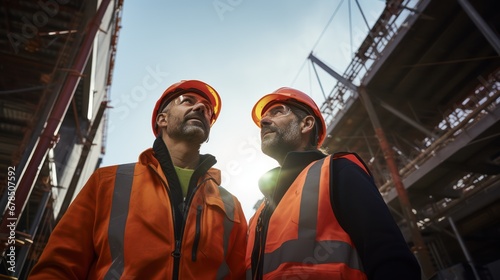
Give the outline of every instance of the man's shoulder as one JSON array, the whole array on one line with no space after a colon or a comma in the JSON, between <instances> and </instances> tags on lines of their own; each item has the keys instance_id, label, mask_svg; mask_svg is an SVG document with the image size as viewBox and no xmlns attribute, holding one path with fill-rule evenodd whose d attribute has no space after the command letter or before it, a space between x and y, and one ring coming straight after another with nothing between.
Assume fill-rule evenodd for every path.
<instances>
[{"instance_id":1,"label":"man's shoulder","mask_svg":"<svg viewBox=\"0 0 500 280\"><path fill-rule=\"evenodd\" d=\"M356 166L364 170L368 175L372 176L371 172L368 166L365 162L357 153L351 152L338 152L330 155L333 164L336 164L337 168L339 167L343 167Z\"/></svg>"},{"instance_id":2,"label":"man's shoulder","mask_svg":"<svg viewBox=\"0 0 500 280\"><path fill-rule=\"evenodd\" d=\"M124 170L133 170L135 167L136 163L134 162L132 163L128 163L111 165L97 168L95 172L97 174L100 176L114 176L117 174L123 173Z\"/></svg>"}]
</instances>

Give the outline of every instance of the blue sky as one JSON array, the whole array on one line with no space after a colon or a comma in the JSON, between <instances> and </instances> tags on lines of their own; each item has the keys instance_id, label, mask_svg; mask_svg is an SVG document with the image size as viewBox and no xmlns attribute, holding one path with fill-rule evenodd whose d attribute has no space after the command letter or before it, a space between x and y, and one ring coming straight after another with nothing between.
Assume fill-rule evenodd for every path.
<instances>
[{"instance_id":1,"label":"blue sky","mask_svg":"<svg viewBox=\"0 0 500 280\"><path fill-rule=\"evenodd\" d=\"M365 38L368 28L361 17L355 1L297 0L218 0L202 1L186 0L138 1L125 0L110 97L113 108L109 112L106 151L102 166L136 161L139 153L150 147L154 140L150 125L152 109L157 99L169 85L183 79L197 79L207 82L218 91L222 99L222 112L212 128L209 142L202 145L201 153L212 153L218 160L217 166L223 173L223 186L239 198L248 220L253 213L253 204L262 197L257 185L258 177L278 163L261 153L259 131L251 119L251 108L260 97L283 86L291 86L308 93L320 106L325 99L307 57L312 52L339 73L343 73L359 43ZM360 5L370 25L378 16L386 1L360 0ZM322 85L327 95L336 80L320 72Z\"/></svg>"}]
</instances>

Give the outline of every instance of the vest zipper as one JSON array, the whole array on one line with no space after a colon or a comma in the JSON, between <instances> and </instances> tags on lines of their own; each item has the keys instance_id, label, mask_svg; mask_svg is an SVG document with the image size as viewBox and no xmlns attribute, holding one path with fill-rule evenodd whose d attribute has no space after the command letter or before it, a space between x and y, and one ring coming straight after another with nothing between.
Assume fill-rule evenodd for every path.
<instances>
[{"instance_id":1,"label":"vest zipper","mask_svg":"<svg viewBox=\"0 0 500 280\"><path fill-rule=\"evenodd\" d=\"M201 221L202 205L198 205L197 208L196 223L195 236L193 244L192 255L192 261L196 261L197 257L197 248L199 243L200 235Z\"/></svg>"}]
</instances>

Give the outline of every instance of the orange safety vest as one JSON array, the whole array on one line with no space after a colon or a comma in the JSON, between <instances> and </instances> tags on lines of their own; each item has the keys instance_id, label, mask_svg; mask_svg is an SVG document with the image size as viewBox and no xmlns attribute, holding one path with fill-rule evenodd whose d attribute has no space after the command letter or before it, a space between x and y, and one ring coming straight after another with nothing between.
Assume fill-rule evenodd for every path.
<instances>
[{"instance_id":1,"label":"orange safety vest","mask_svg":"<svg viewBox=\"0 0 500 280\"><path fill-rule=\"evenodd\" d=\"M270 218L263 257L263 279L351 279L367 279L357 252L349 235L342 229L333 212L330 199L330 161L331 155L310 164L298 175L281 200ZM246 257L247 279L252 279L251 271L251 255L254 244L258 218L266 205L263 201L250 222ZM344 154L338 157L347 158L357 164L369 173L362 162L354 154Z\"/></svg>"}]
</instances>

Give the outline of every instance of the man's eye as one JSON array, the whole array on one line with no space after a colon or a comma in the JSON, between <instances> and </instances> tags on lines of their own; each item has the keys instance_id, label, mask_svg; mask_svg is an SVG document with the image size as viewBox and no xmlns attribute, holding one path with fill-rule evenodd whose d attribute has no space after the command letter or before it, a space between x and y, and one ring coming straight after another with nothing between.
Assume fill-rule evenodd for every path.
<instances>
[{"instance_id":1,"label":"man's eye","mask_svg":"<svg viewBox=\"0 0 500 280\"><path fill-rule=\"evenodd\" d=\"M271 115L276 116L282 115L284 113L282 108L278 107L274 108L271 111Z\"/></svg>"},{"instance_id":2,"label":"man's eye","mask_svg":"<svg viewBox=\"0 0 500 280\"><path fill-rule=\"evenodd\" d=\"M181 103L191 104L195 103L194 102L193 98L188 97L184 97L181 101Z\"/></svg>"}]
</instances>

